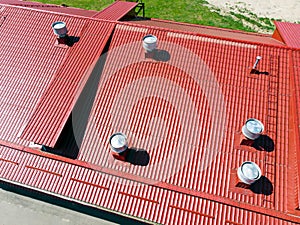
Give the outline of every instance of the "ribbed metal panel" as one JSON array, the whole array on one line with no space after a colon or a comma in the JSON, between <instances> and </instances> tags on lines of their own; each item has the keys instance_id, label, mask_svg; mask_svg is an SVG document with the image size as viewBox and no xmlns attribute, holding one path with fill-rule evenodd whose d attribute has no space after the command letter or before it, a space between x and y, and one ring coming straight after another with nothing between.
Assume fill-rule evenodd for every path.
<instances>
[{"instance_id":1,"label":"ribbed metal panel","mask_svg":"<svg viewBox=\"0 0 300 225\"><path fill-rule=\"evenodd\" d=\"M93 18L103 19L108 20L119 20L123 17L129 12L137 6L138 4L137 2L115 1L114 3L109 6L93 16Z\"/></svg>"},{"instance_id":2,"label":"ribbed metal panel","mask_svg":"<svg viewBox=\"0 0 300 225\"><path fill-rule=\"evenodd\" d=\"M300 34L300 25L295 23L283 22L276 21L274 22L276 26L276 27L282 38L287 46L295 48L300 48L300 42L299 38Z\"/></svg>"},{"instance_id":3,"label":"ribbed metal panel","mask_svg":"<svg viewBox=\"0 0 300 225\"><path fill-rule=\"evenodd\" d=\"M300 209L300 181L299 177L300 171L300 163L299 165L300 157L300 138L296 138L300 133L300 51L290 51L290 55L289 59L291 64L290 65L290 72L293 74L292 79L294 87L294 89L292 88L293 100L294 105L293 106L291 111L295 118L293 119L291 124L290 125L293 134L295 138L294 146L296 147L295 151L289 154L290 158L297 158L297 160L295 160L295 167L294 167L298 172L298 178L294 174L294 176L298 183L298 188L294 191L298 197L298 199L296 202L296 208ZM295 204L289 204L291 205L295 208ZM290 190L291 193L294 190Z\"/></svg>"},{"instance_id":4,"label":"ribbed metal panel","mask_svg":"<svg viewBox=\"0 0 300 225\"><path fill-rule=\"evenodd\" d=\"M0 164L1 169L0 176L4 178L37 188L85 202L151 221L166 224L242 224L247 225L263 223L273 225L282 224L291 225L297 223L279 219L280 215L278 213L278 218L261 214L261 212L255 212L204 199L181 193L143 184L133 181L108 175L89 169L43 157L6 147L0 147L0 153L1 157Z\"/></svg>"},{"instance_id":5,"label":"ribbed metal panel","mask_svg":"<svg viewBox=\"0 0 300 225\"><path fill-rule=\"evenodd\" d=\"M169 29L195 33L203 35L207 35L216 37L220 38L226 38L245 41L250 42L254 42L264 44L269 44L279 46L283 46L284 44L274 39L269 35L261 34L246 32L238 31L229 29L225 29L213 27L199 25L169 21L158 19L153 19L148 20L143 20L129 21L130 23L139 24L156 27L166 28Z\"/></svg>"},{"instance_id":6,"label":"ribbed metal panel","mask_svg":"<svg viewBox=\"0 0 300 225\"><path fill-rule=\"evenodd\" d=\"M292 55L291 55L293 63L293 67L290 69L292 69L294 74L295 86L296 98L297 104L296 108L298 109L298 124L300 124L300 51L294 51ZM299 128L299 133L300 131L300 126Z\"/></svg>"},{"instance_id":7,"label":"ribbed metal panel","mask_svg":"<svg viewBox=\"0 0 300 225\"><path fill-rule=\"evenodd\" d=\"M0 96L1 112L0 121L1 127L0 138L8 141L25 144L26 143L18 138L19 133L30 118L39 99L47 88L65 57L69 49L56 47L55 44L56 38L52 30L51 25L54 21L61 20L66 21L70 35L79 36L84 23L83 20L65 16L61 16L33 11L8 7L4 7L0 14L6 18L1 25L0 40L1 44L0 53Z\"/></svg>"},{"instance_id":8,"label":"ribbed metal panel","mask_svg":"<svg viewBox=\"0 0 300 225\"><path fill-rule=\"evenodd\" d=\"M287 50L278 50L270 47L247 45L236 42L229 42L212 39L176 35L167 31L153 30L137 30L133 27L122 25L118 25L115 31L105 67L100 81L99 88L79 157L80 160L87 161L93 165L105 167L131 175L149 178L153 183L164 182L174 185L235 200L249 204L283 211L287 209L287 193L283 191L288 187L283 177L288 177L287 170L283 165L287 165L288 124L284 118L288 115L289 95L289 78L287 72ZM180 60L181 68L194 67L192 76L200 77L207 88L214 87L208 82L210 78L203 78L197 71L203 71L202 65L195 65L196 61L187 61L188 53L179 51L178 45L191 50L207 65L220 85L226 104L227 125L223 141L214 159L205 170L201 170L203 154L210 137L216 135L210 128L215 123L226 117L211 118L211 105L218 104L217 99L221 97L214 93L209 106L207 95L191 76L180 69L172 66L172 60ZM233 179L232 174L245 161L251 160L257 163L274 187L274 193L269 196L250 194L245 194L238 188L229 188ZM150 164L146 167L139 167L127 164L122 164L111 159L108 146L108 137L115 131L121 131L127 134L132 146L147 150L150 155ZM275 143L275 151L271 152L260 151L250 148L246 149L235 145L237 135L246 120L252 117L262 120L265 126L266 132ZM142 37L148 33L153 33L158 37L159 49L168 51L171 57L169 62L162 62L145 59L141 41ZM250 75L249 70L258 54L264 58L259 65L260 71L268 71L270 75ZM182 88L192 100L195 108L200 114L194 115L191 108L185 101L184 96L179 93L175 86L170 87L166 80ZM202 132L195 132L192 125L194 121L199 122ZM130 56L134 62L124 66L120 63ZM194 146L193 140L200 138L199 146ZM187 117L182 118L180 111L184 111ZM186 159L190 149L193 149L189 159ZM143 141L153 135L152 141ZM173 156L172 161L165 160ZM160 118L164 123L154 118ZM184 129L186 125L191 129ZM125 48L121 47L126 44Z\"/></svg>"},{"instance_id":9,"label":"ribbed metal panel","mask_svg":"<svg viewBox=\"0 0 300 225\"><path fill-rule=\"evenodd\" d=\"M90 67L94 65L94 61L100 56L114 27L114 23L94 21L86 21L86 22L79 35L80 39L69 51L67 56L55 75L55 76L40 99L34 112L22 134L22 139L33 141L37 143L52 147L56 144L58 138L76 102L78 96L90 74Z\"/></svg>"},{"instance_id":10,"label":"ribbed metal panel","mask_svg":"<svg viewBox=\"0 0 300 225\"><path fill-rule=\"evenodd\" d=\"M44 11L48 11L73 15L73 16L76 15L80 16L91 17L97 13L99 12L93 10L89 10L70 7L62 6L60 5L46 4L38 2L34 2L19 0L1 0L0 3L1 4L5 4L23 7L31 8L40 10Z\"/></svg>"}]
</instances>

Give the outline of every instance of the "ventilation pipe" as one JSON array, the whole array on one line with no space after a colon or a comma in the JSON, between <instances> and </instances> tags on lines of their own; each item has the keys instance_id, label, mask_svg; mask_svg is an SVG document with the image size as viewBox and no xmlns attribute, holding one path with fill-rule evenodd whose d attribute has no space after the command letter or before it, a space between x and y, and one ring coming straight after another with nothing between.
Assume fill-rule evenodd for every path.
<instances>
[{"instance_id":1,"label":"ventilation pipe","mask_svg":"<svg viewBox=\"0 0 300 225\"><path fill-rule=\"evenodd\" d=\"M248 185L250 185L252 184L261 178L261 170L257 164L253 162L249 161L246 161L242 163L242 164L238 169L237 174L240 180L244 183Z\"/></svg>"},{"instance_id":2,"label":"ventilation pipe","mask_svg":"<svg viewBox=\"0 0 300 225\"><path fill-rule=\"evenodd\" d=\"M242 128L242 132L245 137L251 140L254 140L260 137L260 136L264 130L264 126L261 121L258 120L254 118L251 118L247 120L245 124Z\"/></svg>"},{"instance_id":3,"label":"ventilation pipe","mask_svg":"<svg viewBox=\"0 0 300 225\"><path fill-rule=\"evenodd\" d=\"M149 34L149 35L144 36L143 41L143 48L145 49L146 53L150 53L154 51L157 47L157 37L153 35Z\"/></svg>"},{"instance_id":4,"label":"ventilation pipe","mask_svg":"<svg viewBox=\"0 0 300 225\"><path fill-rule=\"evenodd\" d=\"M126 156L128 152L128 144L126 135L120 132L116 133L114 133L114 134L110 136L109 141L111 152L111 153L113 156L115 158L119 160L125 161L126 160Z\"/></svg>"},{"instance_id":5,"label":"ventilation pipe","mask_svg":"<svg viewBox=\"0 0 300 225\"><path fill-rule=\"evenodd\" d=\"M63 38L67 36L68 31L66 25L66 23L61 21L56 21L58 22L54 22L52 25L52 28L54 32L54 34L58 36L59 38Z\"/></svg>"},{"instance_id":6,"label":"ventilation pipe","mask_svg":"<svg viewBox=\"0 0 300 225\"><path fill-rule=\"evenodd\" d=\"M256 60L253 66L253 70L256 70L256 68L259 62L262 58L261 56L257 56L256 59Z\"/></svg>"}]
</instances>

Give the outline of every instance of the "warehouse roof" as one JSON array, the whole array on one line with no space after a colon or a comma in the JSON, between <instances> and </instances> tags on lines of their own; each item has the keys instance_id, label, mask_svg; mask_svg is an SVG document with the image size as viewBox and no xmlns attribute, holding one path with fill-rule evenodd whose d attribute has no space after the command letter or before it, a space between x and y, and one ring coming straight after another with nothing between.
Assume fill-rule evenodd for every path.
<instances>
[{"instance_id":1,"label":"warehouse roof","mask_svg":"<svg viewBox=\"0 0 300 225\"><path fill-rule=\"evenodd\" d=\"M166 224L250 224L263 222L269 224L296 224L300 222L299 201L299 133L300 51L285 45L267 35L259 35L222 29L219 36L217 27L214 34L201 31L215 28L198 28L194 31L126 22L111 21L1 4L0 9L0 29L1 57L0 84L1 113L0 154L1 178L132 216L148 221ZM119 130L126 134L131 148L137 150L134 160L125 163L114 159L109 152L108 137ZM236 173L243 161L252 161L260 166L263 176L259 183L248 188L240 186ZM262 142L249 146L242 141L241 129L248 118L256 118L263 122L265 129ZM66 22L71 38L76 41L70 46L58 43L50 25L57 20ZM158 48L153 55L145 54L141 41L146 34L154 34L158 39ZM45 146L48 153L29 147L31 141ZM258 55L262 57L255 74L249 73ZM147 164L139 165L146 153L150 160ZM186 25L169 22L179 27Z\"/></svg>"}]
</instances>

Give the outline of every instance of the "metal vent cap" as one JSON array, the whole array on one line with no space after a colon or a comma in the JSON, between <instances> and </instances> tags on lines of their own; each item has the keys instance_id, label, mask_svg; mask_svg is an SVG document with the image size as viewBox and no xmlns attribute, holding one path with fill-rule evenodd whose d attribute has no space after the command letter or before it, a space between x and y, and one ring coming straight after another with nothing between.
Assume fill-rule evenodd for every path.
<instances>
[{"instance_id":1,"label":"metal vent cap","mask_svg":"<svg viewBox=\"0 0 300 225\"><path fill-rule=\"evenodd\" d=\"M151 52L157 48L157 37L153 35L149 34L149 35L144 36L143 41L143 47L147 52Z\"/></svg>"},{"instance_id":2,"label":"metal vent cap","mask_svg":"<svg viewBox=\"0 0 300 225\"><path fill-rule=\"evenodd\" d=\"M119 154L127 150L128 148L127 136L120 132L117 132L110 136L109 141L110 147L112 151Z\"/></svg>"},{"instance_id":3,"label":"metal vent cap","mask_svg":"<svg viewBox=\"0 0 300 225\"><path fill-rule=\"evenodd\" d=\"M67 35L68 31L66 25L66 23L61 21L56 21L58 22L54 22L52 25L52 28L54 32L54 34L58 35L61 38L65 37Z\"/></svg>"},{"instance_id":4,"label":"metal vent cap","mask_svg":"<svg viewBox=\"0 0 300 225\"><path fill-rule=\"evenodd\" d=\"M253 140L257 139L261 134L264 130L264 126L261 121L258 120L254 118L251 118L247 120L245 124L242 128L242 132L246 138Z\"/></svg>"},{"instance_id":5,"label":"metal vent cap","mask_svg":"<svg viewBox=\"0 0 300 225\"><path fill-rule=\"evenodd\" d=\"M238 176L241 181L246 184L251 184L255 182L256 181L261 178L261 170L257 164L253 162L249 161L245 161L247 162L243 162L241 166L238 169Z\"/></svg>"}]
</instances>

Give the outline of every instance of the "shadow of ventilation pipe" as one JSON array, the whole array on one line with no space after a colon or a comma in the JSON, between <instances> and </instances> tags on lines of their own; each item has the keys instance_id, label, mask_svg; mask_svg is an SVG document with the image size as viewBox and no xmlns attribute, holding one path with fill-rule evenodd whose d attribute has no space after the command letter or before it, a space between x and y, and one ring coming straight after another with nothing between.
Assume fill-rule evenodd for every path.
<instances>
[{"instance_id":1,"label":"shadow of ventilation pipe","mask_svg":"<svg viewBox=\"0 0 300 225\"><path fill-rule=\"evenodd\" d=\"M122 161L127 162L133 165L143 166L147 166L149 164L150 160L150 156L148 152L146 150L133 147L131 148L128 147L128 144L126 135L120 132L116 132L118 133L115 133L109 137L109 143L111 151L110 151L113 157L118 160Z\"/></svg>"},{"instance_id":2,"label":"shadow of ventilation pipe","mask_svg":"<svg viewBox=\"0 0 300 225\"><path fill-rule=\"evenodd\" d=\"M246 139L243 139L240 144L243 145L250 146L256 149L257 150L263 151L270 152L274 151L275 147L274 141L267 135L263 134L262 134L264 130L264 126L261 121L258 120L254 118L251 118L247 120L245 124L242 128L242 132Z\"/></svg>"}]
</instances>

